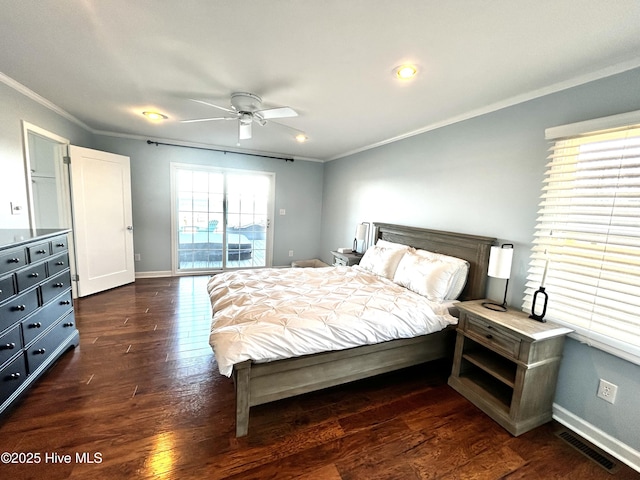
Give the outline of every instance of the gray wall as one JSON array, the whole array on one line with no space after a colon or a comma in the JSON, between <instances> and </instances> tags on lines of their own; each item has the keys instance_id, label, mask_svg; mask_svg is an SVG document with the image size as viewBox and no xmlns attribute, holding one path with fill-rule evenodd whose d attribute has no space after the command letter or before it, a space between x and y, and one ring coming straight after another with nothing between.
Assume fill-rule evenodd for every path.
<instances>
[{"instance_id":1,"label":"gray wall","mask_svg":"<svg viewBox=\"0 0 640 480\"><path fill-rule=\"evenodd\" d=\"M166 272L171 270L171 223L170 162L186 163L275 173L275 217L272 222L274 233L273 266L291 265L291 260L315 258L319 252L322 199L323 167L321 163L304 161L286 162L281 160L180 147L148 145L145 141L102 136L96 136L94 145L97 149L129 156L131 160L132 194L135 253L141 255L141 261L136 262L136 272ZM293 257L287 256L290 249L295 253ZM280 209L285 209L285 216L279 215Z\"/></svg>"},{"instance_id":2,"label":"gray wall","mask_svg":"<svg viewBox=\"0 0 640 480\"><path fill-rule=\"evenodd\" d=\"M328 163L325 168L322 232L322 251L351 244L357 222L378 221L491 236L516 245L508 301L514 307L521 307L528 261L548 147L543 135L546 128L640 109L640 68L628 72L553 94ZM640 367L570 339L562 365L556 400L557 404L639 452L640 438L637 433L640 417L636 399L640 397ZM617 405L611 405L595 397L599 377L619 385ZM489 280L489 296L501 301L505 285L499 280Z\"/></svg>"},{"instance_id":3,"label":"gray wall","mask_svg":"<svg viewBox=\"0 0 640 480\"><path fill-rule=\"evenodd\" d=\"M2 177L2 188L0 188L0 228L29 228L29 222L22 135L22 120L30 123L70 140L73 144L88 147L92 147L92 136L87 130L46 108L6 85L0 81L0 170ZM10 202L23 207L23 213L19 215L11 215Z\"/></svg>"}]
</instances>

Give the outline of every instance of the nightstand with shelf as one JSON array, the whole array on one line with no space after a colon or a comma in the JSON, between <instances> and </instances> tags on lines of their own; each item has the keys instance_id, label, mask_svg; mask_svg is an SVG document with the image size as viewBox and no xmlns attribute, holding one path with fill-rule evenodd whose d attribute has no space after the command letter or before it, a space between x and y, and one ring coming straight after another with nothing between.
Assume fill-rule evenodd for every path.
<instances>
[{"instance_id":1,"label":"nightstand with shelf","mask_svg":"<svg viewBox=\"0 0 640 480\"><path fill-rule=\"evenodd\" d=\"M565 336L572 330L549 322L542 323L529 318L527 314L511 309L506 312L497 312L484 308L481 301L460 302L456 305L460 313L452 372L447 383L515 436L519 435L551 420L552 416L552 405Z\"/></svg>"},{"instance_id":2,"label":"nightstand with shelf","mask_svg":"<svg viewBox=\"0 0 640 480\"><path fill-rule=\"evenodd\" d=\"M351 266L359 264L359 263L362 258L363 254L347 253L341 253L337 251L331 251L333 258L333 266Z\"/></svg>"}]
</instances>

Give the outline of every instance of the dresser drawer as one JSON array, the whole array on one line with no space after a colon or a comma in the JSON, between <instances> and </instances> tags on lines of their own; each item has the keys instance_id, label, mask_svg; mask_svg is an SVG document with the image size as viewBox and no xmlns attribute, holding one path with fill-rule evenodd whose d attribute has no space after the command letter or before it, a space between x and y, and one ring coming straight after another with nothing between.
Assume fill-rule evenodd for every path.
<instances>
[{"instance_id":1,"label":"dresser drawer","mask_svg":"<svg viewBox=\"0 0 640 480\"><path fill-rule=\"evenodd\" d=\"M75 331L75 322L73 313L71 313L62 319L50 330L43 336L39 337L33 344L26 349L28 371L31 374L41 365L45 362L50 355L56 350L65 339Z\"/></svg>"},{"instance_id":2,"label":"dresser drawer","mask_svg":"<svg viewBox=\"0 0 640 480\"><path fill-rule=\"evenodd\" d=\"M46 278L46 266L44 262L36 265L30 266L19 271L16 275L18 292L24 291L30 287L38 284Z\"/></svg>"},{"instance_id":3,"label":"dresser drawer","mask_svg":"<svg viewBox=\"0 0 640 480\"><path fill-rule=\"evenodd\" d=\"M68 236L65 234L51 239L51 250L52 254L54 254L68 250Z\"/></svg>"},{"instance_id":4,"label":"dresser drawer","mask_svg":"<svg viewBox=\"0 0 640 480\"><path fill-rule=\"evenodd\" d=\"M334 257L334 266L348 266L348 261L344 258L338 257Z\"/></svg>"},{"instance_id":5,"label":"dresser drawer","mask_svg":"<svg viewBox=\"0 0 640 480\"><path fill-rule=\"evenodd\" d=\"M0 336L0 366L1 366L12 357L18 353L22 348L22 340L19 327L15 326L10 330Z\"/></svg>"},{"instance_id":6,"label":"dresser drawer","mask_svg":"<svg viewBox=\"0 0 640 480\"><path fill-rule=\"evenodd\" d=\"M17 297L0 306L0 331L1 331L17 323L25 317L37 309L39 305L38 300L37 289L34 289Z\"/></svg>"},{"instance_id":7,"label":"dresser drawer","mask_svg":"<svg viewBox=\"0 0 640 480\"><path fill-rule=\"evenodd\" d=\"M4 301L17 293L15 288L14 281L14 275L10 275L0 278L0 302Z\"/></svg>"},{"instance_id":8,"label":"dresser drawer","mask_svg":"<svg viewBox=\"0 0 640 480\"><path fill-rule=\"evenodd\" d=\"M50 247L49 242L44 242L38 244L27 247L29 262L32 263L50 256Z\"/></svg>"},{"instance_id":9,"label":"dresser drawer","mask_svg":"<svg viewBox=\"0 0 640 480\"><path fill-rule=\"evenodd\" d=\"M24 248L13 248L0 253L0 275L7 273L23 266L27 264L27 261Z\"/></svg>"},{"instance_id":10,"label":"dresser drawer","mask_svg":"<svg viewBox=\"0 0 640 480\"><path fill-rule=\"evenodd\" d=\"M59 318L72 308L72 301L71 292L69 289L67 292L53 301L41 308L37 310L35 314L27 318L22 321L22 330L25 346L31 342L43 332Z\"/></svg>"},{"instance_id":11,"label":"dresser drawer","mask_svg":"<svg viewBox=\"0 0 640 480\"><path fill-rule=\"evenodd\" d=\"M26 380L27 374L24 356L21 352L19 356L0 371L0 404L4 403L22 384Z\"/></svg>"},{"instance_id":12,"label":"dresser drawer","mask_svg":"<svg viewBox=\"0 0 640 480\"><path fill-rule=\"evenodd\" d=\"M48 275L52 276L70 267L69 266L68 253L64 253L55 257L54 257L46 262L47 264Z\"/></svg>"},{"instance_id":13,"label":"dresser drawer","mask_svg":"<svg viewBox=\"0 0 640 480\"><path fill-rule=\"evenodd\" d=\"M482 338L482 343L514 359L519 358L521 339L510 334L504 329L481 319L467 314L466 330L469 334Z\"/></svg>"},{"instance_id":14,"label":"dresser drawer","mask_svg":"<svg viewBox=\"0 0 640 480\"><path fill-rule=\"evenodd\" d=\"M69 271L66 271L48 279L47 281L42 283L41 288L42 300L43 304L48 302L63 292L71 286Z\"/></svg>"}]
</instances>

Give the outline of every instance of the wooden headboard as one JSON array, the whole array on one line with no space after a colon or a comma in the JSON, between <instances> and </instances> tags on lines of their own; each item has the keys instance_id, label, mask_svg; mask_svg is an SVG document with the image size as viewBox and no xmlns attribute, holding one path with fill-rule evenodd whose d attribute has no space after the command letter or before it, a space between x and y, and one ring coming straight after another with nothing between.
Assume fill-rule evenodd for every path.
<instances>
[{"instance_id":1,"label":"wooden headboard","mask_svg":"<svg viewBox=\"0 0 640 480\"><path fill-rule=\"evenodd\" d=\"M469 300L485 298L488 264L490 248L497 240L494 238L442 231L374 222L374 239L382 239L397 243L408 245L417 249L422 249L463 259L469 261L470 267L467 283L461 295L459 300Z\"/></svg>"}]
</instances>

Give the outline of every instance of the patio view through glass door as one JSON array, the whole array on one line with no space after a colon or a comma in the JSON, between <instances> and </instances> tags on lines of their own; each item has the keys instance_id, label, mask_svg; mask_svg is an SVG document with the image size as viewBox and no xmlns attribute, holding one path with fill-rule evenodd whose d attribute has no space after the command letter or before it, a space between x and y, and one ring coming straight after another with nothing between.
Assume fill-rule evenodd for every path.
<instances>
[{"instance_id":1,"label":"patio view through glass door","mask_svg":"<svg viewBox=\"0 0 640 480\"><path fill-rule=\"evenodd\" d=\"M221 270L243 268L265 267L271 265L271 239L269 222L272 206L274 175L269 173L212 168L203 166L172 164L172 175L174 204L173 227L174 272Z\"/></svg>"}]
</instances>

